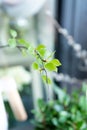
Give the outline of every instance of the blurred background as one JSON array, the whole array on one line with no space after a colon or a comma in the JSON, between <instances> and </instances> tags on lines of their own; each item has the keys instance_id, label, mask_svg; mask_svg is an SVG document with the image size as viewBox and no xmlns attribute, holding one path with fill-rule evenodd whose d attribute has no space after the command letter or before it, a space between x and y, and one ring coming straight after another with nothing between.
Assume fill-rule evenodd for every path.
<instances>
[{"instance_id":1,"label":"blurred background","mask_svg":"<svg viewBox=\"0 0 87 130\"><path fill-rule=\"evenodd\" d=\"M41 43L45 44L48 48L48 49L52 51L56 50L55 57L59 59L62 65L58 70L58 74L51 75L52 80L56 83L56 85L60 86L61 88L66 87L68 88L68 92L70 93L73 87L81 87L82 83L87 80L87 45L86 47L87 37L86 27L87 21L86 15L87 13L87 1L77 0L39 0L41 1L35 0L0 0L0 46L7 45L7 42L10 37L10 29L16 30L19 38L23 38L25 39L35 46ZM0 47L0 78L1 76L0 83L0 101L0 113L2 113L0 117L0 130L20 130L24 129L28 130L32 130L34 129L29 120L35 118L31 112L32 109L37 109L37 100L42 97L45 101L48 93L46 89L41 80L40 75L36 72L32 70L31 66L33 59L29 56L22 56L18 49L4 48ZM49 93L52 100L56 97L51 87L50 88ZM55 21L56 18L56 22Z\"/></svg>"}]
</instances>

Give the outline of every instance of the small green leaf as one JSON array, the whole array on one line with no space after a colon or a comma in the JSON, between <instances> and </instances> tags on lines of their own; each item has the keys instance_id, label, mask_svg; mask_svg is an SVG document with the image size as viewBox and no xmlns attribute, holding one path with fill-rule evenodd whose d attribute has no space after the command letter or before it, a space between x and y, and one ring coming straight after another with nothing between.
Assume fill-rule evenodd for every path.
<instances>
[{"instance_id":1,"label":"small green leaf","mask_svg":"<svg viewBox=\"0 0 87 130\"><path fill-rule=\"evenodd\" d=\"M32 68L35 70L37 70L39 67L37 63L35 61L32 65Z\"/></svg>"},{"instance_id":2,"label":"small green leaf","mask_svg":"<svg viewBox=\"0 0 87 130\"><path fill-rule=\"evenodd\" d=\"M78 121L76 125L77 125L79 129L82 127L84 121Z\"/></svg>"},{"instance_id":3,"label":"small green leaf","mask_svg":"<svg viewBox=\"0 0 87 130\"><path fill-rule=\"evenodd\" d=\"M16 47L16 40L14 39L9 39L8 42L9 46L13 48Z\"/></svg>"},{"instance_id":4,"label":"small green leaf","mask_svg":"<svg viewBox=\"0 0 87 130\"><path fill-rule=\"evenodd\" d=\"M53 63L55 66L59 66L57 67L61 66L61 64L59 60L58 59L54 59L49 62Z\"/></svg>"},{"instance_id":5,"label":"small green leaf","mask_svg":"<svg viewBox=\"0 0 87 130\"><path fill-rule=\"evenodd\" d=\"M17 32L14 30L10 30L10 33L13 38L17 37Z\"/></svg>"},{"instance_id":6,"label":"small green leaf","mask_svg":"<svg viewBox=\"0 0 87 130\"><path fill-rule=\"evenodd\" d=\"M41 44L39 44L36 49L37 50L39 51L41 49L46 48L45 45Z\"/></svg>"},{"instance_id":7,"label":"small green leaf","mask_svg":"<svg viewBox=\"0 0 87 130\"><path fill-rule=\"evenodd\" d=\"M42 77L43 81L47 84L51 84L51 82L50 78L46 77L46 75L43 75Z\"/></svg>"},{"instance_id":8,"label":"small green leaf","mask_svg":"<svg viewBox=\"0 0 87 130\"><path fill-rule=\"evenodd\" d=\"M57 67L52 63L50 62L45 64L45 68L50 71L56 71L57 73Z\"/></svg>"},{"instance_id":9,"label":"small green leaf","mask_svg":"<svg viewBox=\"0 0 87 130\"><path fill-rule=\"evenodd\" d=\"M61 116L67 117L66 118L70 116L70 114L66 111L61 111L60 113L60 117Z\"/></svg>"},{"instance_id":10,"label":"small green leaf","mask_svg":"<svg viewBox=\"0 0 87 130\"><path fill-rule=\"evenodd\" d=\"M19 39L18 42L23 45L27 47L31 46L30 45L30 43L29 43L23 39Z\"/></svg>"},{"instance_id":11,"label":"small green leaf","mask_svg":"<svg viewBox=\"0 0 87 130\"><path fill-rule=\"evenodd\" d=\"M46 53L46 48L43 48L38 51L41 56L44 57Z\"/></svg>"},{"instance_id":12,"label":"small green leaf","mask_svg":"<svg viewBox=\"0 0 87 130\"><path fill-rule=\"evenodd\" d=\"M43 44L39 44L36 49L36 51L38 51L41 56L44 57L44 56L46 52L46 48Z\"/></svg>"},{"instance_id":13,"label":"small green leaf","mask_svg":"<svg viewBox=\"0 0 87 130\"><path fill-rule=\"evenodd\" d=\"M46 105L44 101L45 100L39 99L38 102L39 109L43 112L44 112L46 108Z\"/></svg>"},{"instance_id":14,"label":"small green leaf","mask_svg":"<svg viewBox=\"0 0 87 130\"><path fill-rule=\"evenodd\" d=\"M53 125L58 126L58 119L54 117L53 119L52 117L52 121Z\"/></svg>"},{"instance_id":15,"label":"small green leaf","mask_svg":"<svg viewBox=\"0 0 87 130\"><path fill-rule=\"evenodd\" d=\"M70 116L70 114L66 111L61 111L60 114L59 122L63 123L67 122L66 121Z\"/></svg>"}]
</instances>

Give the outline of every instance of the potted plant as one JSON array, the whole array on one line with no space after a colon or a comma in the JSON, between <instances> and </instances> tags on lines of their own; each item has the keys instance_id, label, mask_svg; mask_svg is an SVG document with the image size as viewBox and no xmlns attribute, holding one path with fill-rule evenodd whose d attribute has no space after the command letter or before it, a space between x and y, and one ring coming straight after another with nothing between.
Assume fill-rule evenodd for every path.
<instances>
[{"instance_id":1,"label":"potted plant","mask_svg":"<svg viewBox=\"0 0 87 130\"><path fill-rule=\"evenodd\" d=\"M86 87L82 87L81 91L74 91L73 89L71 96L66 92L65 92L61 89L57 87L56 87L53 89L57 91L55 91L58 95L58 99L56 100L47 102L47 103L41 99L39 100L38 101L39 111L35 111L35 110L32 111L36 117L37 118L32 121L35 126L36 130L87 130L87 96L86 98L85 91L87 94L87 85L83 85Z\"/></svg>"}]
</instances>

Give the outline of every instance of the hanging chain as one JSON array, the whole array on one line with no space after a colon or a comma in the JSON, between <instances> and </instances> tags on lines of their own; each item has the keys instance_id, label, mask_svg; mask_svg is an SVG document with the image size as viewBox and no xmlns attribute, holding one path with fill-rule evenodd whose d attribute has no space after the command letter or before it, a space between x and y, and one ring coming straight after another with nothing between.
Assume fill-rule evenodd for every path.
<instances>
[{"instance_id":1,"label":"hanging chain","mask_svg":"<svg viewBox=\"0 0 87 130\"><path fill-rule=\"evenodd\" d=\"M53 78L58 82L64 82L72 84L78 84L76 83L82 84L84 80L84 82L87 82L87 79L82 80L75 77L71 77L67 74L59 73L60 74L54 73L53 74Z\"/></svg>"}]
</instances>

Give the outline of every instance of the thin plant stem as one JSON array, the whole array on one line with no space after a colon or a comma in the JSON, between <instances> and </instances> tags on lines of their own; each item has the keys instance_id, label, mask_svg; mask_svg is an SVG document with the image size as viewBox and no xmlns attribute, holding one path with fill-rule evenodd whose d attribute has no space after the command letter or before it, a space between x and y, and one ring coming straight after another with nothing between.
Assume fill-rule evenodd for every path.
<instances>
[{"instance_id":1,"label":"thin plant stem","mask_svg":"<svg viewBox=\"0 0 87 130\"><path fill-rule=\"evenodd\" d=\"M47 94L47 100L49 101L50 100L50 96L49 87L50 87L48 83L48 77L46 69L44 69L46 76L47 89L48 93Z\"/></svg>"},{"instance_id":2,"label":"thin plant stem","mask_svg":"<svg viewBox=\"0 0 87 130\"><path fill-rule=\"evenodd\" d=\"M16 48L20 49L18 48L22 49L26 49L27 51L27 47L19 45L17 45ZM0 45L0 49L3 49L11 46L8 45Z\"/></svg>"},{"instance_id":3,"label":"thin plant stem","mask_svg":"<svg viewBox=\"0 0 87 130\"><path fill-rule=\"evenodd\" d=\"M43 59L42 58L39 53L35 50L35 52L42 62L42 66L44 73L45 71L46 78L46 82L48 90L47 89L48 93L47 96L47 100L48 102L50 98L49 95L49 86L48 79L48 75L46 70L44 66L44 64L45 60Z\"/></svg>"}]
</instances>

